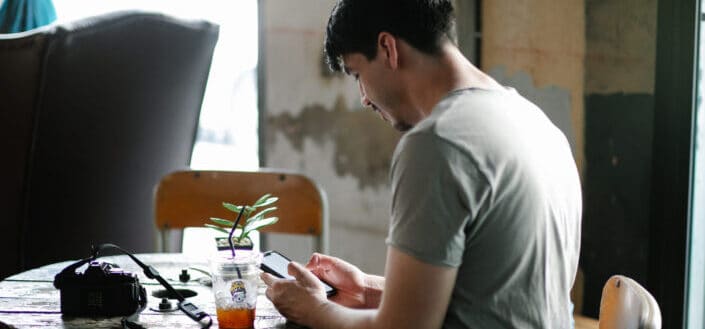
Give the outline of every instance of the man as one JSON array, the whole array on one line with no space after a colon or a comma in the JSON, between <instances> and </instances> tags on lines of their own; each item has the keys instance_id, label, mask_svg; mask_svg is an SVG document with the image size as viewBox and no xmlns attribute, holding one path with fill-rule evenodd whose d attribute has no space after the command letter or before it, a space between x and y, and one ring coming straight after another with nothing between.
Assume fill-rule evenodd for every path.
<instances>
[{"instance_id":1,"label":"man","mask_svg":"<svg viewBox=\"0 0 705 329\"><path fill-rule=\"evenodd\" d=\"M341 70L357 79L363 105L369 107L398 129L406 132L396 148L391 168L392 206L385 277L372 276L337 258L314 254L306 267L293 263L288 268L296 281L281 280L264 273L262 278L268 286L266 294L286 317L295 322L315 328L569 328L572 320L569 292L576 272L580 245L581 197L578 174L566 139L538 108L513 90L500 85L465 59L454 43L451 0L340 0L334 8L328 22L325 44L326 55L333 70ZM338 295L328 300L315 275L338 288Z\"/></svg>"}]
</instances>

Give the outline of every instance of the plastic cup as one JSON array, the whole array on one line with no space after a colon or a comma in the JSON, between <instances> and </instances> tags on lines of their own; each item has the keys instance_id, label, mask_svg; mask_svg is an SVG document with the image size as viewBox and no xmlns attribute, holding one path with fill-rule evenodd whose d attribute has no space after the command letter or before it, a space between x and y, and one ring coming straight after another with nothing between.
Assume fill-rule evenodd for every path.
<instances>
[{"instance_id":1,"label":"plastic cup","mask_svg":"<svg viewBox=\"0 0 705 329\"><path fill-rule=\"evenodd\" d=\"M241 329L254 327L255 311L257 301L260 257L259 253L239 250L234 258L230 255L221 254L211 258L211 269L217 317L220 328Z\"/></svg>"}]
</instances>

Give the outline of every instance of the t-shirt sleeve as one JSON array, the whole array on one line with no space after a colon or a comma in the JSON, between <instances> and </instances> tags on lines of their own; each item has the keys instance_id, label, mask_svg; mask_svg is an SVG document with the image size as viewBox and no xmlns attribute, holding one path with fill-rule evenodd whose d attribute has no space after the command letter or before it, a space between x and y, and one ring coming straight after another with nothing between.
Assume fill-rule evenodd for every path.
<instances>
[{"instance_id":1,"label":"t-shirt sleeve","mask_svg":"<svg viewBox=\"0 0 705 329\"><path fill-rule=\"evenodd\" d=\"M471 221L478 206L472 196L484 193L467 189L484 189L483 180L472 161L468 161L468 156L446 141L433 134L425 133L415 133L402 139L393 159L391 171L392 193L392 207L389 233L386 243L424 262L435 265L457 267L461 265L466 244L466 227Z\"/></svg>"}]
</instances>

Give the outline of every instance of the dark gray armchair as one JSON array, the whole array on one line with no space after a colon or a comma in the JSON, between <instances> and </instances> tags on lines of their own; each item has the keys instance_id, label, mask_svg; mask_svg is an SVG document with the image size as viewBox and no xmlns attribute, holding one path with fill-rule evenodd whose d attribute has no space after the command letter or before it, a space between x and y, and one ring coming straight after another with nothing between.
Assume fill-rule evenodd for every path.
<instances>
[{"instance_id":1,"label":"dark gray armchair","mask_svg":"<svg viewBox=\"0 0 705 329\"><path fill-rule=\"evenodd\" d=\"M134 12L119 12L18 34L0 35L0 148L3 153L0 167L0 247L5 258L0 264L0 278L21 270L52 262L86 256L92 243L113 242L135 252L149 252L155 248L152 203L153 186L168 172L187 167L194 142L203 95L218 31L217 25L202 21L188 21L157 14Z\"/></svg>"}]
</instances>

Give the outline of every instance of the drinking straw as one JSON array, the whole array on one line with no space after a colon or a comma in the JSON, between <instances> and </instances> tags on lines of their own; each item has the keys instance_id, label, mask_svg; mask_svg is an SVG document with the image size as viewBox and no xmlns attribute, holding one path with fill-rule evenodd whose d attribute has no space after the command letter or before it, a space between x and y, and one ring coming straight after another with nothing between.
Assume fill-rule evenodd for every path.
<instances>
[{"instance_id":1,"label":"drinking straw","mask_svg":"<svg viewBox=\"0 0 705 329\"><path fill-rule=\"evenodd\" d=\"M233 260L235 257L235 248L232 239L233 234L239 222L240 221L246 206L244 205L243 205L237 217L229 234L229 235L228 239L232 254ZM238 279L242 279L242 276L240 270L236 265L235 267L237 272L238 278Z\"/></svg>"},{"instance_id":2,"label":"drinking straw","mask_svg":"<svg viewBox=\"0 0 705 329\"><path fill-rule=\"evenodd\" d=\"M228 239L230 246L233 258L235 257L235 248L233 243L232 240L233 235L239 222L240 221L246 206L243 205L241 210L238 215L235 221L229 234L229 239Z\"/></svg>"}]
</instances>

